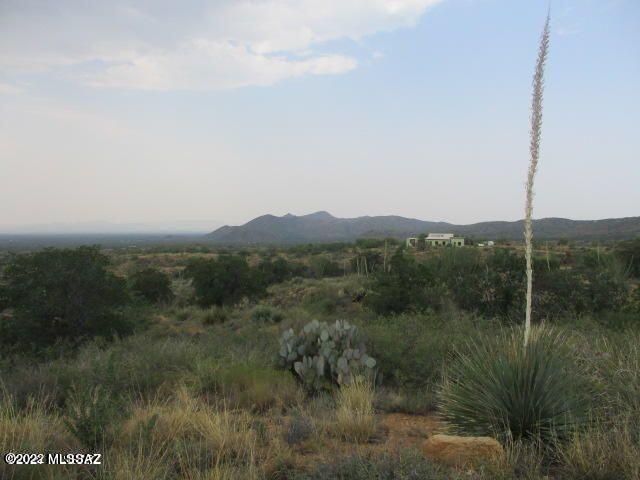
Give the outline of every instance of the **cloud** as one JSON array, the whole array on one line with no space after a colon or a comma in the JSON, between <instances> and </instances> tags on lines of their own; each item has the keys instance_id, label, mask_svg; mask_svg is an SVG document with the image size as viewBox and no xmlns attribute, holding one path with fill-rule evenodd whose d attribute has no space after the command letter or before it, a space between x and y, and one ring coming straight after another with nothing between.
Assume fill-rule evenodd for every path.
<instances>
[{"instance_id":1,"label":"cloud","mask_svg":"<svg viewBox=\"0 0 640 480\"><path fill-rule=\"evenodd\" d=\"M0 95L13 95L22 93L24 90L23 88L19 87L9 84L4 83L0 83Z\"/></svg>"},{"instance_id":2,"label":"cloud","mask_svg":"<svg viewBox=\"0 0 640 480\"><path fill-rule=\"evenodd\" d=\"M243 46L232 45L228 42L211 42L204 39L187 43L169 52L136 57L129 62L112 65L97 74L86 76L86 82L94 86L113 87L148 90L212 90L234 88L252 85L270 85L284 79L308 75L326 75L343 73L353 69L358 65L355 59L340 55L318 55L293 61L283 56L256 55Z\"/></svg>"},{"instance_id":3,"label":"cloud","mask_svg":"<svg viewBox=\"0 0 640 480\"><path fill-rule=\"evenodd\" d=\"M269 85L286 79L309 75L333 75L345 73L357 67L358 59L338 51L335 42L347 40L359 42L369 35L413 26L427 10L442 0L227 0L174 2L169 0L115 0L111 2L87 2L79 0L61 0L57 2L6 0L0 6L0 67L4 72L58 74L91 86L153 90L215 90L254 85Z\"/></svg>"}]
</instances>

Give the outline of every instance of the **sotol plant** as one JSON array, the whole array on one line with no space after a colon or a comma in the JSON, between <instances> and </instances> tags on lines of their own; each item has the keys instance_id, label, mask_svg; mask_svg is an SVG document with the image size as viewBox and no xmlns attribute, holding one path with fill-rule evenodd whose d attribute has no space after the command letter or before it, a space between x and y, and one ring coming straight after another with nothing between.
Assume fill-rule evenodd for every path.
<instances>
[{"instance_id":1,"label":"sotol plant","mask_svg":"<svg viewBox=\"0 0 640 480\"><path fill-rule=\"evenodd\" d=\"M448 423L461 432L474 435L494 435L504 438L531 438L549 441L555 438L566 438L576 425L581 423L584 417L585 385L562 335L542 326L537 326L532 330L527 347L522 349L520 328L501 335L497 340L482 338L468 347L448 369L440 399L443 416Z\"/></svg>"},{"instance_id":2,"label":"sotol plant","mask_svg":"<svg viewBox=\"0 0 640 480\"><path fill-rule=\"evenodd\" d=\"M538 165L542 123L543 94L544 90L544 69L548 54L550 17L548 14L540 41L538 56L533 81L533 95L531 111L530 150L530 163L527 176L526 187L525 217L524 224L525 248L527 283L525 328L524 333L524 347L528 344L531 328L532 282L533 278L532 259L532 242L533 232L532 228L533 196L534 181Z\"/></svg>"},{"instance_id":3,"label":"sotol plant","mask_svg":"<svg viewBox=\"0 0 640 480\"><path fill-rule=\"evenodd\" d=\"M531 329L532 278L532 220L534 180L538 165L542 120L544 70L549 44L549 16L547 16L540 43L533 83L533 96L531 122L530 162L526 186L525 227L527 290L523 349L519 330L500 338L497 344L490 338L481 338L458 356L449 368L441 393L441 406L444 418L455 428L466 433L517 438L534 438L546 441L567 436L583 417L585 389L561 336L541 326Z\"/></svg>"},{"instance_id":4,"label":"sotol plant","mask_svg":"<svg viewBox=\"0 0 640 480\"><path fill-rule=\"evenodd\" d=\"M337 321L331 325L315 320L307 324L297 335L291 328L282 334L280 341L279 359L282 366L296 373L308 389L317 390L330 383L344 384L349 382L356 370L372 371L376 365L376 360L367 355L365 345L360 341L356 327L345 321Z\"/></svg>"}]
</instances>

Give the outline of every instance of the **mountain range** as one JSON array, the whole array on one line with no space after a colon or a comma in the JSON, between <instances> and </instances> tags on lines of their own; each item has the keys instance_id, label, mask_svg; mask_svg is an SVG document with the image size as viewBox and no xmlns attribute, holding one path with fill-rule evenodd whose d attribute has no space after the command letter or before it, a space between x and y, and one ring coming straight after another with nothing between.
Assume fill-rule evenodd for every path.
<instances>
[{"instance_id":1,"label":"mountain range","mask_svg":"<svg viewBox=\"0 0 640 480\"><path fill-rule=\"evenodd\" d=\"M208 239L214 243L227 245L272 244L292 244L343 241L347 242L362 238L372 238L391 237L400 239L424 233L451 233L471 238L519 240L523 238L523 220L515 221L493 221L464 225L457 225L445 222L434 222L395 216L366 216L354 218L338 218L325 211L319 211L311 214L299 216L288 214L283 216L265 215L256 218L241 226L223 226L208 234ZM534 237L540 239L616 240L630 238L640 235L640 217L621 218L594 220L575 220L560 218L546 218L534 220Z\"/></svg>"}]
</instances>

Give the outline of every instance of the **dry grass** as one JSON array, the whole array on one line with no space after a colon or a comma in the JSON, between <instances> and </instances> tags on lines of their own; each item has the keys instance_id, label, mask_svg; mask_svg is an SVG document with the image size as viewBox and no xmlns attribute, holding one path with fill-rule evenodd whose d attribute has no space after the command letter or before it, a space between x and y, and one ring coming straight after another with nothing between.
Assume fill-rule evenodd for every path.
<instances>
[{"instance_id":1,"label":"dry grass","mask_svg":"<svg viewBox=\"0 0 640 480\"><path fill-rule=\"evenodd\" d=\"M544 462L544 453L541 449L539 444L529 442L517 441L510 439L504 444L505 454L499 463L488 465L489 471L484 472L484 476L480 477L484 479L499 480L511 480L515 478L522 480L550 480L543 467Z\"/></svg>"},{"instance_id":2,"label":"dry grass","mask_svg":"<svg viewBox=\"0 0 640 480\"><path fill-rule=\"evenodd\" d=\"M43 406L47 403L42 400L31 400L24 409L18 410L15 406L11 397L3 391L3 395L0 405L0 450L2 454L10 452L17 453L78 452L79 448L65 428L62 420L59 416L48 414ZM15 479L45 479L68 478L78 467L68 466L50 466L46 465L28 466L10 466L0 459L0 478Z\"/></svg>"},{"instance_id":3,"label":"dry grass","mask_svg":"<svg viewBox=\"0 0 640 480\"><path fill-rule=\"evenodd\" d=\"M335 420L331 428L332 433L345 440L358 443L366 442L375 434L377 425L373 405L375 394L370 381L360 376L356 376L351 383L340 388L337 397L337 409L335 415Z\"/></svg>"},{"instance_id":4,"label":"dry grass","mask_svg":"<svg viewBox=\"0 0 640 480\"><path fill-rule=\"evenodd\" d=\"M640 447L636 437L639 433L634 430L634 425L630 418L622 416L609 424L601 420L595 422L586 430L575 435L571 442L560 449L564 470L564 477L571 479L597 480L620 479L640 479Z\"/></svg>"},{"instance_id":5,"label":"dry grass","mask_svg":"<svg viewBox=\"0 0 640 480\"><path fill-rule=\"evenodd\" d=\"M214 375L214 388L225 400L232 407L245 409L255 412L265 412L272 408L280 410L303 402L303 393L290 373L263 367L256 363L246 363L220 367Z\"/></svg>"},{"instance_id":6,"label":"dry grass","mask_svg":"<svg viewBox=\"0 0 640 480\"><path fill-rule=\"evenodd\" d=\"M105 457L105 462L102 469L99 470L99 478L106 480L128 480L132 479L141 480L163 480L171 478L172 474L172 464L169 456L170 452L166 444L161 442L155 445L150 443L133 445L128 448L111 449Z\"/></svg>"},{"instance_id":7,"label":"dry grass","mask_svg":"<svg viewBox=\"0 0 640 480\"><path fill-rule=\"evenodd\" d=\"M154 402L134 408L131 416L122 427L120 437L117 441L118 452L125 452L121 457L115 456L113 470L126 470L127 465L135 465L135 459L153 459L154 467L160 469L158 476L162 478L160 465L167 465L167 469L180 471L183 478L201 478L206 472L207 478L227 478L225 472L230 469L252 470L256 458L256 433L251 427L251 416L246 412L224 409L216 410L190 396L186 388L180 388L174 401L166 402Z\"/></svg>"}]
</instances>

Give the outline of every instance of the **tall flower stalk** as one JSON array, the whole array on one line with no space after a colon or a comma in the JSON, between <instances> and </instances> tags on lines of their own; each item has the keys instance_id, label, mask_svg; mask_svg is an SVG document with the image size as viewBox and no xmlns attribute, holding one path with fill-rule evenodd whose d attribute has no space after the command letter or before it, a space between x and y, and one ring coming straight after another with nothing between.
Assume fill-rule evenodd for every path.
<instances>
[{"instance_id":1,"label":"tall flower stalk","mask_svg":"<svg viewBox=\"0 0 640 480\"><path fill-rule=\"evenodd\" d=\"M538 55L533 81L533 94L531 112L530 151L530 161L526 184L526 196L524 229L527 284L525 329L524 336L524 346L526 347L529 341L531 326L532 294L533 271L532 264L532 239L533 235L532 222L534 188L534 181L538 166L540 143L541 138L545 64L547 59L550 33L549 28L551 18L548 14L540 40Z\"/></svg>"}]
</instances>

